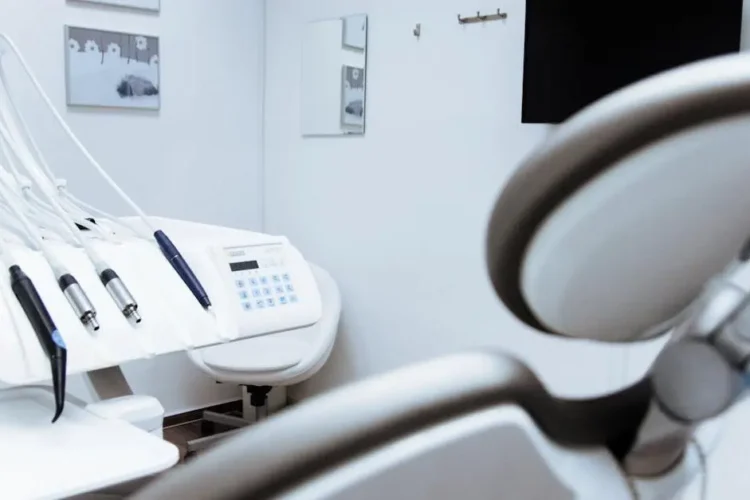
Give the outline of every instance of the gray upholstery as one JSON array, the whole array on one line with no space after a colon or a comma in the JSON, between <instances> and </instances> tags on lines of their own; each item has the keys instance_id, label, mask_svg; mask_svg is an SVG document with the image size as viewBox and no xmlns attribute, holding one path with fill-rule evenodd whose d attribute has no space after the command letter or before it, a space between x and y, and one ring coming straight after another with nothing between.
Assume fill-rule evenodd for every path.
<instances>
[{"instance_id":1,"label":"gray upholstery","mask_svg":"<svg viewBox=\"0 0 750 500\"><path fill-rule=\"evenodd\" d=\"M522 321L537 329L551 333L557 333L536 318L522 296L520 285L520 269L526 249L541 223L560 203L594 177L601 174L624 157L652 143L694 126L750 111L750 57L731 55L689 65L645 80L613 94L585 109L557 128L545 143L526 159L504 187L496 203L489 222L486 246L486 256L491 280L498 295L507 308Z\"/></svg>"},{"instance_id":2,"label":"gray upholstery","mask_svg":"<svg viewBox=\"0 0 750 500\"><path fill-rule=\"evenodd\" d=\"M157 480L134 497L138 500L154 500L166 498L193 499L261 499L270 498L328 469L376 448L392 440L455 417L504 403L519 404L530 414L548 436L563 444L606 444L620 458L628 451L651 397L649 383L643 382L614 395L590 401L571 401L559 400L548 394L533 373L519 361L504 355L492 353L469 353L456 355L412 366L351 385L305 402L243 432L240 436Z\"/></svg>"}]
</instances>

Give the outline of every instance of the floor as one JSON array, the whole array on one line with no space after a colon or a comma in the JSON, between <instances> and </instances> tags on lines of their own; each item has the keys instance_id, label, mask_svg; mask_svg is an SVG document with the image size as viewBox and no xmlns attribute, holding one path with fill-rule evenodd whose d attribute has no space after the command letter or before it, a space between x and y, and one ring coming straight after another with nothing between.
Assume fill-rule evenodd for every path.
<instances>
[{"instance_id":1,"label":"floor","mask_svg":"<svg viewBox=\"0 0 750 500\"><path fill-rule=\"evenodd\" d=\"M205 408L191 411L176 415L165 417L163 427L163 431L164 439L177 446L180 452L180 462L183 463L188 459L187 444L191 440L232 429L219 425L201 421L204 410L209 410L216 413L241 416L242 403L239 399Z\"/></svg>"},{"instance_id":2,"label":"floor","mask_svg":"<svg viewBox=\"0 0 750 500\"><path fill-rule=\"evenodd\" d=\"M195 439L235 430L235 428L215 423L204 421L197 419L173 425L165 425L163 431L164 439L177 446L180 452L180 463L183 463L196 455L196 453L188 454L188 442ZM242 417L241 412L231 410L218 412L237 417Z\"/></svg>"},{"instance_id":3,"label":"floor","mask_svg":"<svg viewBox=\"0 0 750 500\"><path fill-rule=\"evenodd\" d=\"M180 452L180 461L181 463L185 461L187 454L187 444L190 440L202 437L201 428L201 422L197 420L164 428L164 439L177 446Z\"/></svg>"},{"instance_id":4,"label":"floor","mask_svg":"<svg viewBox=\"0 0 750 500\"><path fill-rule=\"evenodd\" d=\"M203 409L183 414L165 418L163 431L164 439L177 446L180 452L180 464L196 455L187 453L187 443L191 440L224 432L234 430L233 428L218 424L202 421ZM205 409L213 412L242 417L242 404L240 400L217 405ZM276 408L273 413L275 414L295 405L295 401L285 400L282 408Z\"/></svg>"}]
</instances>

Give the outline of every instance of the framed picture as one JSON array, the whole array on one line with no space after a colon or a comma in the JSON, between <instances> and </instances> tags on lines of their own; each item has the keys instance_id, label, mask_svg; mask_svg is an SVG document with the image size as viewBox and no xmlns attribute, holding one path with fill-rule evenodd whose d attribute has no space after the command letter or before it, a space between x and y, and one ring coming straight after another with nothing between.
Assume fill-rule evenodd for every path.
<instances>
[{"instance_id":1,"label":"framed picture","mask_svg":"<svg viewBox=\"0 0 750 500\"><path fill-rule=\"evenodd\" d=\"M367 32L367 15L352 15L343 18L343 47L358 50L365 50L366 46Z\"/></svg>"},{"instance_id":2,"label":"framed picture","mask_svg":"<svg viewBox=\"0 0 750 500\"><path fill-rule=\"evenodd\" d=\"M129 8L154 11L160 11L160 0L76 0L77 2L86 3L92 3L106 5L110 5Z\"/></svg>"},{"instance_id":3,"label":"framed picture","mask_svg":"<svg viewBox=\"0 0 750 500\"><path fill-rule=\"evenodd\" d=\"M349 128L355 128L360 129L364 128L365 78L365 69L363 68L344 65L342 68L342 126Z\"/></svg>"},{"instance_id":4,"label":"framed picture","mask_svg":"<svg viewBox=\"0 0 750 500\"><path fill-rule=\"evenodd\" d=\"M157 37L135 34L106 31L67 26L65 39L67 104L71 106L90 106L149 109L160 109L160 70L159 41Z\"/></svg>"}]
</instances>

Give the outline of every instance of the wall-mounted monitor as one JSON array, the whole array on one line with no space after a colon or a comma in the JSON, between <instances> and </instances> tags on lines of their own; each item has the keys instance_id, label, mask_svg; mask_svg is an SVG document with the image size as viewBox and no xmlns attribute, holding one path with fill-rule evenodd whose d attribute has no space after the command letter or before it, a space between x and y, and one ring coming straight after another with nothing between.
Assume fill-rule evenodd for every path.
<instances>
[{"instance_id":1,"label":"wall-mounted monitor","mask_svg":"<svg viewBox=\"0 0 750 500\"><path fill-rule=\"evenodd\" d=\"M522 119L526 123L559 123L587 105L612 92L644 78L681 65L710 57L739 51L740 45L743 0L629 0L625 2L598 0L526 0L526 19Z\"/></svg>"}]
</instances>

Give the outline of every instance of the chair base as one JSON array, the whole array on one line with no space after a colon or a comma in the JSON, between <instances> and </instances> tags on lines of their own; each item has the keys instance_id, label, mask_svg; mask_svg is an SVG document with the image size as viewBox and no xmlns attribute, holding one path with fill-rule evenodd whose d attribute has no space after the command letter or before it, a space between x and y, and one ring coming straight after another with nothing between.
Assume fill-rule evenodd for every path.
<instances>
[{"instance_id":1,"label":"chair base","mask_svg":"<svg viewBox=\"0 0 750 500\"><path fill-rule=\"evenodd\" d=\"M209 411L204 411L202 417L202 423L212 423L230 427L232 430L206 436L188 441L187 446L187 453L191 454L209 448L222 440L230 437L240 432L243 428L263 420L268 417L268 395L272 388L268 386L250 386L242 386L242 417L230 415Z\"/></svg>"},{"instance_id":2,"label":"chair base","mask_svg":"<svg viewBox=\"0 0 750 500\"><path fill-rule=\"evenodd\" d=\"M229 427L238 428L244 427L250 425L251 422L242 417L238 417L231 415L219 413L211 411L203 411L203 420L205 421L222 425Z\"/></svg>"}]
</instances>

